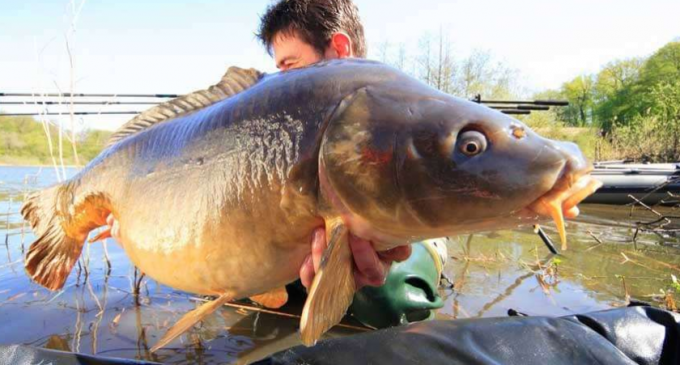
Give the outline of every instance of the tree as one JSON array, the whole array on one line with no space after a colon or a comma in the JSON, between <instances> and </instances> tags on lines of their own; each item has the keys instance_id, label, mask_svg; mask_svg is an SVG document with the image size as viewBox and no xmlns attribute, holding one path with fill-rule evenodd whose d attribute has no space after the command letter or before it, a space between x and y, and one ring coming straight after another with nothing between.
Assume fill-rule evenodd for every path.
<instances>
[{"instance_id":1,"label":"tree","mask_svg":"<svg viewBox=\"0 0 680 365\"><path fill-rule=\"evenodd\" d=\"M484 99L509 99L515 97L517 93L516 86L517 71L508 67L502 63L494 60L489 52L478 50L474 50L470 56L460 61L456 67L458 71L454 81L454 89L458 95L469 99L479 95Z\"/></svg>"},{"instance_id":2,"label":"tree","mask_svg":"<svg viewBox=\"0 0 680 365\"><path fill-rule=\"evenodd\" d=\"M665 145L666 149L663 153L663 158L669 161L676 161L680 160L680 79L662 81L657 83L650 92L651 102L650 114L654 115L658 120L666 141Z\"/></svg>"},{"instance_id":3,"label":"tree","mask_svg":"<svg viewBox=\"0 0 680 365\"><path fill-rule=\"evenodd\" d=\"M594 120L598 126L607 132L611 130L614 122L624 123L632 117L640 113L639 99L635 97L638 82L639 82L641 69L644 63L644 59L638 58L614 61L607 64L597 75L593 91L594 113Z\"/></svg>"},{"instance_id":4,"label":"tree","mask_svg":"<svg viewBox=\"0 0 680 365\"><path fill-rule=\"evenodd\" d=\"M660 49L646 61L641 71L641 81L643 85L650 88L659 83L680 78L680 42L671 42Z\"/></svg>"},{"instance_id":5,"label":"tree","mask_svg":"<svg viewBox=\"0 0 680 365\"><path fill-rule=\"evenodd\" d=\"M16 158L32 163L50 163L47 138L43 124L29 117L0 116L0 161L7 159L14 162ZM96 130L86 130L79 134L78 147L81 155L88 159L95 157L106 144L112 132ZM74 163L71 148L65 148L64 152L67 163ZM47 126L52 138L58 134L58 127L48 122Z\"/></svg>"},{"instance_id":6,"label":"tree","mask_svg":"<svg viewBox=\"0 0 680 365\"><path fill-rule=\"evenodd\" d=\"M443 30L440 29L439 36L434 40L429 33L425 35L420 39L420 48L421 52L417 59L418 66L419 70L418 77L427 84L447 93L456 94L458 90L455 89L456 65L452 56L451 43L444 34Z\"/></svg>"},{"instance_id":7,"label":"tree","mask_svg":"<svg viewBox=\"0 0 680 365\"><path fill-rule=\"evenodd\" d=\"M585 126L591 123L593 102L593 89L594 83L593 78L589 75L581 75L568 82L564 83L561 90L563 95L569 102L569 106L563 109L561 114L561 118L566 124L574 126Z\"/></svg>"},{"instance_id":8,"label":"tree","mask_svg":"<svg viewBox=\"0 0 680 365\"><path fill-rule=\"evenodd\" d=\"M486 97L486 89L492 77L491 55L487 52L476 50L468 57L461 62L460 69L460 74L457 82L459 91L462 97L471 98L478 94Z\"/></svg>"},{"instance_id":9,"label":"tree","mask_svg":"<svg viewBox=\"0 0 680 365\"><path fill-rule=\"evenodd\" d=\"M394 60L392 64L398 69L406 72L407 64L406 48L404 43L400 43Z\"/></svg>"},{"instance_id":10,"label":"tree","mask_svg":"<svg viewBox=\"0 0 680 365\"><path fill-rule=\"evenodd\" d=\"M385 41L381 43L377 46L378 52L378 58L382 63L389 64L390 62L390 45L389 41Z\"/></svg>"}]
</instances>

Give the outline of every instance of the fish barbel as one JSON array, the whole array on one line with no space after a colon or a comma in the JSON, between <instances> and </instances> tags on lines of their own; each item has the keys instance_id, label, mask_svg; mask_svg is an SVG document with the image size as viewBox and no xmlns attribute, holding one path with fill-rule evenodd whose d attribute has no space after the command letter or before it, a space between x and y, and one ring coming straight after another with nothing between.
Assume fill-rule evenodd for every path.
<instances>
[{"instance_id":1,"label":"fish barbel","mask_svg":"<svg viewBox=\"0 0 680 365\"><path fill-rule=\"evenodd\" d=\"M366 60L337 60L267 76L234 70L221 90L171 102L133 120L114 136L113 143L72 179L28 196L21 211L37 237L26 254L25 267L32 280L52 290L62 288L91 230L104 225L106 217L113 213L120 226L120 243L133 263L152 279L179 290L218 297L185 315L153 349L161 347L229 300L250 297L272 306L286 303L285 285L295 280L305 257L311 252L310 237L315 227L326 227L328 245L303 311L301 329L303 343L310 345L341 319L355 294L351 252L347 241L350 234L371 241L379 252L423 239L530 224L553 217L565 243L563 218L578 215L576 204L599 187L589 174L591 167L574 144L545 140L519 121L492 109L442 93L386 65Z\"/></svg>"}]
</instances>

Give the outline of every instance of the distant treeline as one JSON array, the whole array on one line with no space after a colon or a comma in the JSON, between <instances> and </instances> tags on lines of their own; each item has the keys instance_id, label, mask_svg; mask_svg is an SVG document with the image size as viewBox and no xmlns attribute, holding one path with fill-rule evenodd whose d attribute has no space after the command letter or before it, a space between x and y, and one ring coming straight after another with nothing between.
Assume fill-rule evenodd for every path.
<instances>
[{"instance_id":1,"label":"distant treeline","mask_svg":"<svg viewBox=\"0 0 680 365\"><path fill-rule=\"evenodd\" d=\"M494 59L490 52L482 50L474 50L468 57L459 57L453 50L453 43L441 29L438 35L426 33L420 39L416 48L416 54L408 54L405 44L393 44L388 41L378 44L373 56L382 62L389 64L405 72L446 93L470 99L478 95L485 99L514 99L521 93L518 78L519 72Z\"/></svg>"},{"instance_id":2,"label":"distant treeline","mask_svg":"<svg viewBox=\"0 0 680 365\"><path fill-rule=\"evenodd\" d=\"M50 124L47 131L44 124L30 117L0 116L0 163L14 165L52 164L47 134L49 133L55 158L59 161L59 149L58 140L59 130L57 126ZM76 147L80 163L84 164L96 156L106 144L112 132L97 130L86 130L76 135ZM74 164L73 150L70 138L70 131L64 130L62 136L62 149L65 164L70 165Z\"/></svg>"},{"instance_id":3,"label":"distant treeline","mask_svg":"<svg viewBox=\"0 0 680 365\"><path fill-rule=\"evenodd\" d=\"M559 90L546 91L539 97L563 98L570 102L570 107L558 109L556 116L557 120L568 126L597 128L603 139L602 154L612 153L638 159L646 159L664 161L680 161L680 41L674 41L661 48L649 57L613 61L604 66L599 73L593 75L583 74L564 84Z\"/></svg>"}]
</instances>

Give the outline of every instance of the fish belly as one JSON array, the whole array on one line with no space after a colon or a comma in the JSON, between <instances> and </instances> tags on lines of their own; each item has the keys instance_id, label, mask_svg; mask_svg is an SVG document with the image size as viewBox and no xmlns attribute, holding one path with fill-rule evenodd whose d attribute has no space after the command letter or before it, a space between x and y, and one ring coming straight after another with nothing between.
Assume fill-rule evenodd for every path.
<instances>
[{"instance_id":1,"label":"fish belly","mask_svg":"<svg viewBox=\"0 0 680 365\"><path fill-rule=\"evenodd\" d=\"M117 216L120 226L120 241L131 260L141 271L159 282L174 288L192 293L218 295L229 293L235 297L245 297L262 293L289 283L296 279L305 256L311 252L310 240L313 229L323 222L311 214L293 214L281 209L281 185L265 186L236 198L237 194L218 194L225 188L214 188L206 185L220 179L210 175L191 176L193 172L183 171L175 175L177 179L202 182L200 188L180 189L176 186L192 186L187 183L180 183L168 175L162 176L150 183L133 187L134 194L120 204L120 212Z\"/></svg>"},{"instance_id":2,"label":"fish belly","mask_svg":"<svg viewBox=\"0 0 680 365\"><path fill-rule=\"evenodd\" d=\"M265 237L231 227L221 227L212 232L207 232L196 239L167 241L159 239L155 245L149 245L143 240L136 240L130 232L121 232L124 249L134 264L145 274L161 283L176 289L199 294L218 295L229 293L237 298L246 297L262 293L294 281L299 276L299 270L305 257L310 251L309 242L287 242L289 248L284 248L270 238Z\"/></svg>"}]
</instances>

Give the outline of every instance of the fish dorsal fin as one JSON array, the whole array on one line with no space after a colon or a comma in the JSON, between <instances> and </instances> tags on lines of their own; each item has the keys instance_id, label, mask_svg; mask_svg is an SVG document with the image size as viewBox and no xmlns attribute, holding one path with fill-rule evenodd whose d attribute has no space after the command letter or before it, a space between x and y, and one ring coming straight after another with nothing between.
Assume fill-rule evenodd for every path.
<instances>
[{"instance_id":1,"label":"fish dorsal fin","mask_svg":"<svg viewBox=\"0 0 680 365\"><path fill-rule=\"evenodd\" d=\"M147 110L136 116L113 133L108 142L107 146L112 145L130 136L155 125L195 111L237 94L247 89L258 82L264 74L256 69L244 69L237 67L230 67L219 83L215 84L204 90L199 90L159 104Z\"/></svg>"}]
</instances>

